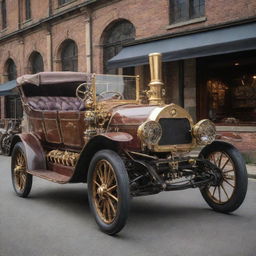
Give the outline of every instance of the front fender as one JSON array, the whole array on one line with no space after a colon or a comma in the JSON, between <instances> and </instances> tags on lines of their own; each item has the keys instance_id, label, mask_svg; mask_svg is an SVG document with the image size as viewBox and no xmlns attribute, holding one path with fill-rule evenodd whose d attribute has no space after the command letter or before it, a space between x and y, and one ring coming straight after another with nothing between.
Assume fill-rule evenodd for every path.
<instances>
[{"instance_id":1,"label":"front fender","mask_svg":"<svg viewBox=\"0 0 256 256\"><path fill-rule=\"evenodd\" d=\"M128 142L132 140L134 138L130 134L122 132L109 132L107 133L101 134L94 137L86 144L81 152L79 159L76 165L74 174L70 181L71 182L82 182L86 181L87 177L87 172L92 158L93 158L94 154L100 150L107 149L112 150L117 152L118 151L120 147L120 143Z\"/></svg>"},{"instance_id":2,"label":"front fender","mask_svg":"<svg viewBox=\"0 0 256 256\"><path fill-rule=\"evenodd\" d=\"M16 134L13 139L11 148L13 148L14 147L16 143L21 141L24 145L27 162L27 166L28 170L46 169L46 162L45 155L43 149L39 140L34 134L30 133L23 133L21 134Z\"/></svg>"},{"instance_id":3,"label":"front fender","mask_svg":"<svg viewBox=\"0 0 256 256\"><path fill-rule=\"evenodd\" d=\"M102 136L103 136L113 141L120 142L128 142L132 140L133 138L133 136L127 133L123 132L106 132L108 133L101 134L95 137Z\"/></svg>"}]
</instances>

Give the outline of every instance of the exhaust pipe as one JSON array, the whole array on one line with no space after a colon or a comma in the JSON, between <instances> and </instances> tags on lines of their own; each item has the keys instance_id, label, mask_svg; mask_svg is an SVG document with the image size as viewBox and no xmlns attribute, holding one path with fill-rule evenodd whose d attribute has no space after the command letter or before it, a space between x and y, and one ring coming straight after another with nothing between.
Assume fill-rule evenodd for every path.
<instances>
[{"instance_id":1,"label":"exhaust pipe","mask_svg":"<svg viewBox=\"0 0 256 256\"><path fill-rule=\"evenodd\" d=\"M164 104L164 92L162 78L162 57L161 53L153 53L149 54L149 60L150 68L151 80L148 86L150 87L149 91L147 91L148 101L149 99L149 104L154 105Z\"/></svg>"}]
</instances>

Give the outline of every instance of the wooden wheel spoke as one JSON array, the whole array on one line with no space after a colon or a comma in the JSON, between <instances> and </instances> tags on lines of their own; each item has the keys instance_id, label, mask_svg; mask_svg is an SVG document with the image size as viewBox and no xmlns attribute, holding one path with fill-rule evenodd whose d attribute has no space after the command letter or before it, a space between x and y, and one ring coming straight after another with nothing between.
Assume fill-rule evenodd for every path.
<instances>
[{"instance_id":1,"label":"wooden wheel spoke","mask_svg":"<svg viewBox=\"0 0 256 256\"><path fill-rule=\"evenodd\" d=\"M235 186L229 182L226 178L223 179L224 181L225 182L233 188L235 188Z\"/></svg>"},{"instance_id":2,"label":"wooden wheel spoke","mask_svg":"<svg viewBox=\"0 0 256 256\"><path fill-rule=\"evenodd\" d=\"M116 215L116 210L113 204L113 203L109 197L108 200L108 201L111 208L114 216Z\"/></svg>"},{"instance_id":3,"label":"wooden wheel spoke","mask_svg":"<svg viewBox=\"0 0 256 256\"><path fill-rule=\"evenodd\" d=\"M103 176L100 169L97 170L97 175L102 185L104 183Z\"/></svg>"},{"instance_id":4,"label":"wooden wheel spoke","mask_svg":"<svg viewBox=\"0 0 256 256\"><path fill-rule=\"evenodd\" d=\"M110 183L113 177L111 168L109 167L107 172L106 181L107 186L108 186L112 183Z\"/></svg>"},{"instance_id":5,"label":"wooden wheel spoke","mask_svg":"<svg viewBox=\"0 0 256 256\"><path fill-rule=\"evenodd\" d=\"M107 195L113 199L117 202L118 202L118 198L113 195L109 192L107 192Z\"/></svg>"},{"instance_id":6,"label":"wooden wheel spoke","mask_svg":"<svg viewBox=\"0 0 256 256\"><path fill-rule=\"evenodd\" d=\"M92 181L99 187L100 187L100 185L96 180Z\"/></svg>"},{"instance_id":7,"label":"wooden wheel spoke","mask_svg":"<svg viewBox=\"0 0 256 256\"><path fill-rule=\"evenodd\" d=\"M106 204L107 208L106 206L107 210L108 220L111 220L112 218L110 207L108 200L107 199Z\"/></svg>"},{"instance_id":8,"label":"wooden wheel spoke","mask_svg":"<svg viewBox=\"0 0 256 256\"><path fill-rule=\"evenodd\" d=\"M215 154L212 154L210 158L217 167L216 159L215 158Z\"/></svg>"},{"instance_id":9,"label":"wooden wheel spoke","mask_svg":"<svg viewBox=\"0 0 256 256\"><path fill-rule=\"evenodd\" d=\"M221 154L218 161L218 165L216 166L220 167L222 159L223 153L221 153Z\"/></svg>"},{"instance_id":10,"label":"wooden wheel spoke","mask_svg":"<svg viewBox=\"0 0 256 256\"><path fill-rule=\"evenodd\" d=\"M20 183L19 181L20 189L22 190L24 186L24 178L23 180L22 176L21 174L19 179Z\"/></svg>"},{"instance_id":11,"label":"wooden wheel spoke","mask_svg":"<svg viewBox=\"0 0 256 256\"><path fill-rule=\"evenodd\" d=\"M106 215L106 203L107 202L103 201L103 212L104 218Z\"/></svg>"},{"instance_id":12,"label":"wooden wheel spoke","mask_svg":"<svg viewBox=\"0 0 256 256\"><path fill-rule=\"evenodd\" d=\"M117 185L114 185L106 190L109 192L113 190L113 189L117 188Z\"/></svg>"},{"instance_id":13,"label":"wooden wheel spoke","mask_svg":"<svg viewBox=\"0 0 256 256\"><path fill-rule=\"evenodd\" d=\"M236 177L232 176L228 175L230 176L224 175L224 178L227 180L233 180L234 182L235 178Z\"/></svg>"},{"instance_id":14,"label":"wooden wheel spoke","mask_svg":"<svg viewBox=\"0 0 256 256\"><path fill-rule=\"evenodd\" d=\"M232 168L231 170L223 171L223 173L235 172L234 171Z\"/></svg>"},{"instance_id":15,"label":"wooden wheel spoke","mask_svg":"<svg viewBox=\"0 0 256 256\"><path fill-rule=\"evenodd\" d=\"M106 166L104 162L102 163L104 164L102 164L100 169L102 174L103 183L105 184L106 182Z\"/></svg>"},{"instance_id":16,"label":"wooden wheel spoke","mask_svg":"<svg viewBox=\"0 0 256 256\"><path fill-rule=\"evenodd\" d=\"M221 185L220 185L225 194L228 200L229 199L230 199L227 193L227 192L224 187L222 183Z\"/></svg>"},{"instance_id":17,"label":"wooden wheel spoke","mask_svg":"<svg viewBox=\"0 0 256 256\"><path fill-rule=\"evenodd\" d=\"M218 192L219 198L219 202L221 202L221 195L220 186L218 186Z\"/></svg>"},{"instance_id":18,"label":"wooden wheel spoke","mask_svg":"<svg viewBox=\"0 0 256 256\"><path fill-rule=\"evenodd\" d=\"M229 157L224 164L220 169L223 171L223 170L226 166L230 160Z\"/></svg>"},{"instance_id":19,"label":"wooden wheel spoke","mask_svg":"<svg viewBox=\"0 0 256 256\"><path fill-rule=\"evenodd\" d=\"M212 197L213 196L214 197L217 187L215 187L213 191Z\"/></svg>"}]
</instances>

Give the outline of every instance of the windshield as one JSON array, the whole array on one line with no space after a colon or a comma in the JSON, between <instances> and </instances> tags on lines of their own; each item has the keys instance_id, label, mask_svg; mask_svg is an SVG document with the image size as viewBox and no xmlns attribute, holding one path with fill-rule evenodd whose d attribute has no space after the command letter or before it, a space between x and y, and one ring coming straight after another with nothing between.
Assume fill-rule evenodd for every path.
<instances>
[{"instance_id":1,"label":"windshield","mask_svg":"<svg viewBox=\"0 0 256 256\"><path fill-rule=\"evenodd\" d=\"M105 75L95 75L95 79L96 95L97 101L108 100L136 100L136 88L138 85L137 81L137 77L133 76Z\"/></svg>"}]
</instances>

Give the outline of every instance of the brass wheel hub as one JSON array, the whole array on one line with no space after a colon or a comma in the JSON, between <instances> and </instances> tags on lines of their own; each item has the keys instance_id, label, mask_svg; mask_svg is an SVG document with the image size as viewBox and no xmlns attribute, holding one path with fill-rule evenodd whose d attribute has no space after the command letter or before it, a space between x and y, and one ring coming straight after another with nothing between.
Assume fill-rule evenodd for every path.
<instances>
[{"instance_id":1,"label":"brass wheel hub","mask_svg":"<svg viewBox=\"0 0 256 256\"><path fill-rule=\"evenodd\" d=\"M106 199L107 193L107 185L106 184L102 184L97 190L97 193L101 199Z\"/></svg>"},{"instance_id":2,"label":"brass wheel hub","mask_svg":"<svg viewBox=\"0 0 256 256\"><path fill-rule=\"evenodd\" d=\"M118 187L116 175L111 163L104 159L99 161L96 165L93 175L92 188L93 202L96 209L98 215L105 224L111 224L115 220L117 213L119 197L118 191Z\"/></svg>"}]
</instances>

